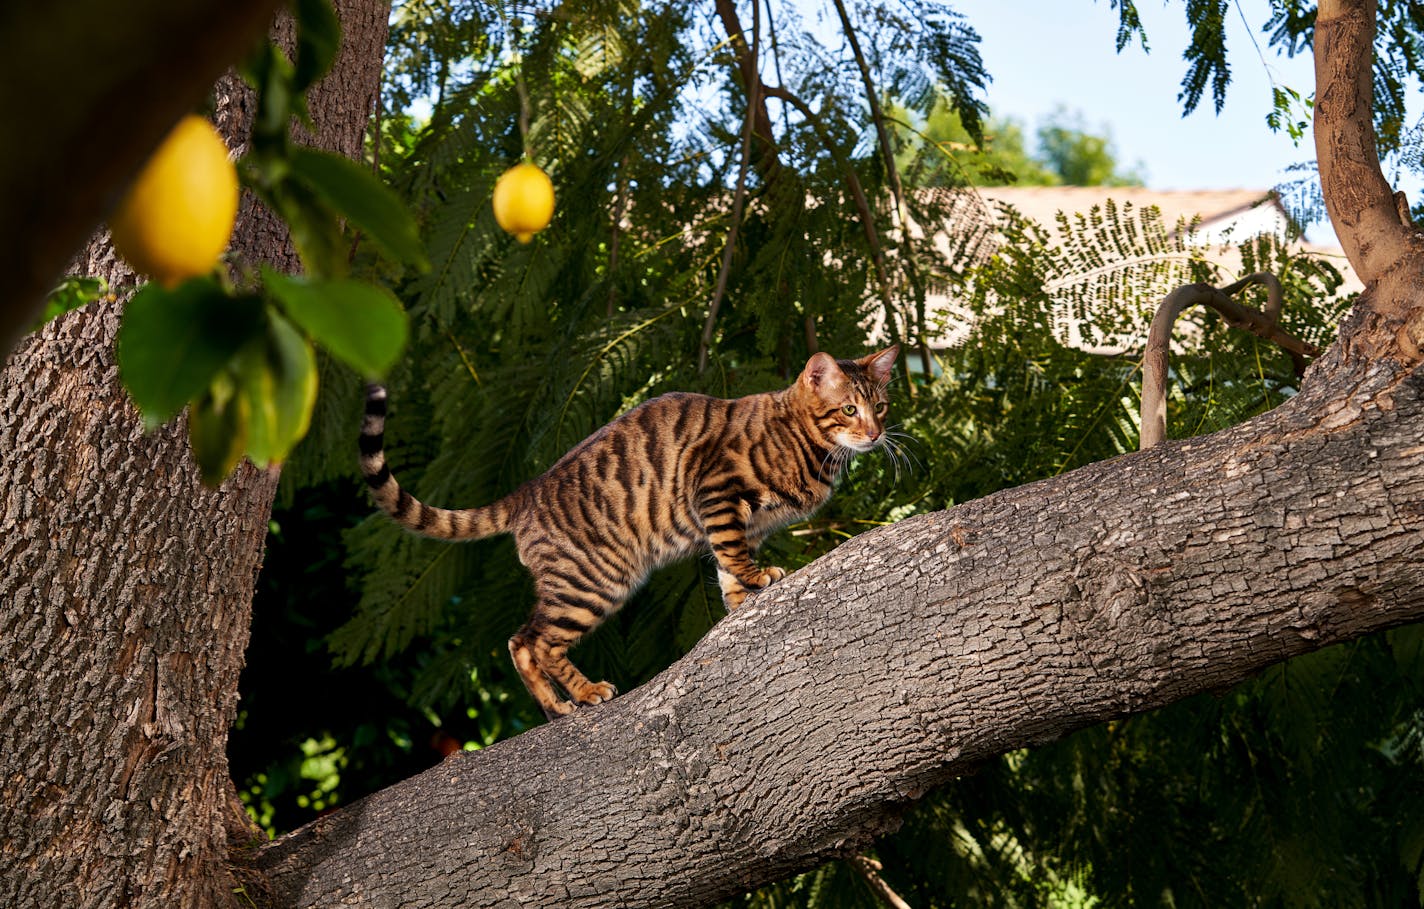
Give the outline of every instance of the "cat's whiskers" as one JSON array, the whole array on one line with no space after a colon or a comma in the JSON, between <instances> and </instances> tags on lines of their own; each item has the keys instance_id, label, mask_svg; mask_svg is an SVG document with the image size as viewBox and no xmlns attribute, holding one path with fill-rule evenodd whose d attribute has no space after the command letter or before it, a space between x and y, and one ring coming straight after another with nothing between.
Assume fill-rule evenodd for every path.
<instances>
[{"instance_id":1,"label":"cat's whiskers","mask_svg":"<svg viewBox=\"0 0 1424 909\"><path fill-rule=\"evenodd\" d=\"M923 467L922 463L908 447L906 442L915 442L914 437L893 427L885 427L876 444L884 451L894 467L896 484L900 482L902 465L906 474L913 473L913 467Z\"/></svg>"},{"instance_id":2,"label":"cat's whiskers","mask_svg":"<svg viewBox=\"0 0 1424 909\"><path fill-rule=\"evenodd\" d=\"M837 477L848 462L850 457L857 453L854 449L837 443L832 449L827 452L818 471L818 479L828 481L826 475L826 467L829 462L830 468L829 480L833 480Z\"/></svg>"},{"instance_id":3,"label":"cat's whiskers","mask_svg":"<svg viewBox=\"0 0 1424 909\"><path fill-rule=\"evenodd\" d=\"M878 447L884 451L894 470L896 484L900 483L902 454L898 444L887 434L881 436L878 442Z\"/></svg>"}]
</instances>

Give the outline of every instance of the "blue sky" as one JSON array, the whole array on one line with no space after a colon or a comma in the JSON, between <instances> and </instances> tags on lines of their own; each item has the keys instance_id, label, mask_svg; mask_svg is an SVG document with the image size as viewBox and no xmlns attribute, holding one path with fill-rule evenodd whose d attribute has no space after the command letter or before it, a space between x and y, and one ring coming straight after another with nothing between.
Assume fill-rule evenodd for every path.
<instances>
[{"instance_id":1,"label":"blue sky","mask_svg":"<svg viewBox=\"0 0 1424 909\"><path fill-rule=\"evenodd\" d=\"M1223 111L1216 115L1208 96L1194 113L1184 118L1177 96L1186 65L1181 56L1188 39L1183 3L1142 0L1137 4L1147 33L1150 53L1135 43L1115 53L1117 14L1105 0L954 0L953 5L981 35L981 52L992 78L986 99L994 113L1022 119L1031 130L1043 116L1059 106L1082 112L1089 128L1110 133L1124 164L1142 164L1148 186L1160 189L1215 189L1269 187L1288 179L1285 167L1315 158L1308 133L1300 148L1286 134L1271 132L1264 119L1271 108L1271 80L1309 95L1314 84L1309 55L1287 58L1267 48L1259 30L1268 11L1266 3L1248 1L1232 5L1228 22L1228 43L1233 79ZM1241 11L1252 21L1250 31L1242 22Z\"/></svg>"},{"instance_id":2,"label":"blue sky","mask_svg":"<svg viewBox=\"0 0 1424 909\"><path fill-rule=\"evenodd\" d=\"M1116 54L1117 11L1105 0L950 0L981 36L981 53L992 79L986 99L994 114L1024 121L1029 139L1042 117L1060 106L1081 113L1088 128L1111 135L1120 161L1130 167L1138 165L1148 187L1156 189L1270 188L1304 175L1286 170L1292 165L1314 164L1313 138L1308 130L1298 147L1285 132L1273 132L1266 124L1273 84L1292 88L1306 96L1314 94L1313 60L1308 52L1291 58L1269 47L1261 30L1270 13L1266 0L1233 0L1228 9L1228 47L1232 78L1223 110L1217 115L1208 95L1192 115L1184 117L1177 97L1187 66L1181 54L1189 42L1184 1L1138 0L1137 5L1148 39L1148 53L1135 42ZM1398 185L1414 202L1424 193L1424 173L1410 173ZM1306 235L1316 243L1336 243L1328 222L1311 226ZM1416 91L1409 104L1409 123L1424 109L1424 96Z\"/></svg>"}]
</instances>

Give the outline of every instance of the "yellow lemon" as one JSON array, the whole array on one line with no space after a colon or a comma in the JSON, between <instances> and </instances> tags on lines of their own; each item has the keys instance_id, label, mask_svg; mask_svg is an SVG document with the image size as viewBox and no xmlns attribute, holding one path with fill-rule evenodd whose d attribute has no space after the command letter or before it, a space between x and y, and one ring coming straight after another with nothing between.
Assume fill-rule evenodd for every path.
<instances>
[{"instance_id":1,"label":"yellow lemon","mask_svg":"<svg viewBox=\"0 0 1424 909\"><path fill-rule=\"evenodd\" d=\"M235 167L221 137L206 119L191 114L178 123L149 159L109 221L115 250L136 270L171 288L187 278L209 272L228 245L238 208L238 181Z\"/></svg>"},{"instance_id":2,"label":"yellow lemon","mask_svg":"<svg viewBox=\"0 0 1424 909\"><path fill-rule=\"evenodd\" d=\"M533 235L547 226L554 211L554 192L552 182L542 169L529 162L523 162L509 169L497 179L493 192L493 208L496 221L503 230L514 235L520 243L529 243Z\"/></svg>"}]
</instances>

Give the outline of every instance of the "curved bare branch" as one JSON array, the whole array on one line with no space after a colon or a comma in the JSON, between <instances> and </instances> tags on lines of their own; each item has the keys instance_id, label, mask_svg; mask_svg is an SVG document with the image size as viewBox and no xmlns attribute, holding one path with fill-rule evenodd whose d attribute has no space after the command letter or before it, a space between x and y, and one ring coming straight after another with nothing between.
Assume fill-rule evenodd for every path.
<instances>
[{"instance_id":1,"label":"curved bare branch","mask_svg":"<svg viewBox=\"0 0 1424 909\"><path fill-rule=\"evenodd\" d=\"M1291 355L1297 375L1303 373L1306 358L1319 356L1319 349L1284 332L1276 324L1282 307L1283 295L1279 280L1270 273L1255 273L1220 289L1201 283L1180 286L1164 298L1152 320L1143 363L1143 378L1140 408L1140 450L1149 449L1166 439L1166 377L1168 373L1171 334L1177 317L1191 305L1205 305L1219 312L1231 326L1254 334L1281 347ZM1267 286L1268 300L1265 310L1261 311L1233 302L1230 297L1253 283Z\"/></svg>"},{"instance_id":2,"label":"curved bare branch","mask_svg":"<svg viewBox=\"0 0 1424 909\"><path fill-rule=\"evenodd\" d=\"M705 372L721 301L725 293L746 196L746 182L751 156L751 143L757 111L761 104L761 83L759 65L760 43L760 0L753 5L753 26L751 42L747 55L751 61L749 82L746 87L747 107L741 138L738 172L732 203L731 218L715 288L709 307L700 341L697 360L698 374Z\"/></svg>"}]
</instances>

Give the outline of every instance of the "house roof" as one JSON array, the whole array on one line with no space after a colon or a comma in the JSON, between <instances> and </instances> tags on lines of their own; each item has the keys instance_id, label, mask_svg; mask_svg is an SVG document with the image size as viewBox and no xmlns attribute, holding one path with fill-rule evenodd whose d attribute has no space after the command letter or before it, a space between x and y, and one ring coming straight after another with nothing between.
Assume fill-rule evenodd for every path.
<instances>
[{"instance_id":1,"label":"house roof","mask_svg":"<svg viewBox=\"0 0 1424 909\"><path fill-rule=\"evenodd\" d=\"M1198 217L1203 226L1234 217L1263 205L1272 207L1284 218L1289 218L1274 192L1266 189L1247 189L1172 191L1155 190L1142 187L1066 186L1030 187L984 187L976 190L986 202L1003 202L1011 205L1022 214L1046 226L1052 225L1058 212L1086 212L1110 198L1119 204L1128 203L1139 209L1155 205L1161 213L1163 223L1170 231L1181 219L1189 222Z\"/></svg>"},{"instance_id":2,"label":"house roof","mask_svg":"<svg viewBox=\"0 0 1424 909\"><path fill-rule=\"evenodd\" d=\"M1261 231L1283 236L1291 220L1274 191L1267 189L1167 191L1135 187L985 187L964 194L963 211L950 218L993 219L996 203L1006 204L1056 234L1057 214L1084 214L1112 199L1120 208L1129 205L1138 212L1155 206L1167 231L1171 233L1179 222L1197 223L1188 243L1208 260L1222 267L1226 276L1240 272L1240 253L1225 239L1244 240ZM1117 353L1132 348L1142 340L1130 331L1128 336L1099 339L1089 344L1080 334L1078 316L1055 310L1055 322L1065 344L1089 350ZM939 326L940 343L950 342L964 331L970 319L947 289L931 293L926 303ZM1362 289L1341 249L1303 244L1297 239L1293 243L1332 261L1345 277L1345 292ZM935 236L935 244L948 255L950 243L947 231L941 230ZM1140 283L1134 286L1148 297L1159 291L1158 299L1169 287L1147 289ZM997 243L991 234L976 255L988 254ZM1118 290L1108 287L1103 292L1104 300L1117 300ZM1138 326L1144 334L1150 313L1145 313ZM1172 275L1161 274L1152 280L1176 280ZM1106 272L1102 278L1110 283L1116 279Z\"/></svg>"}]
</instances>

